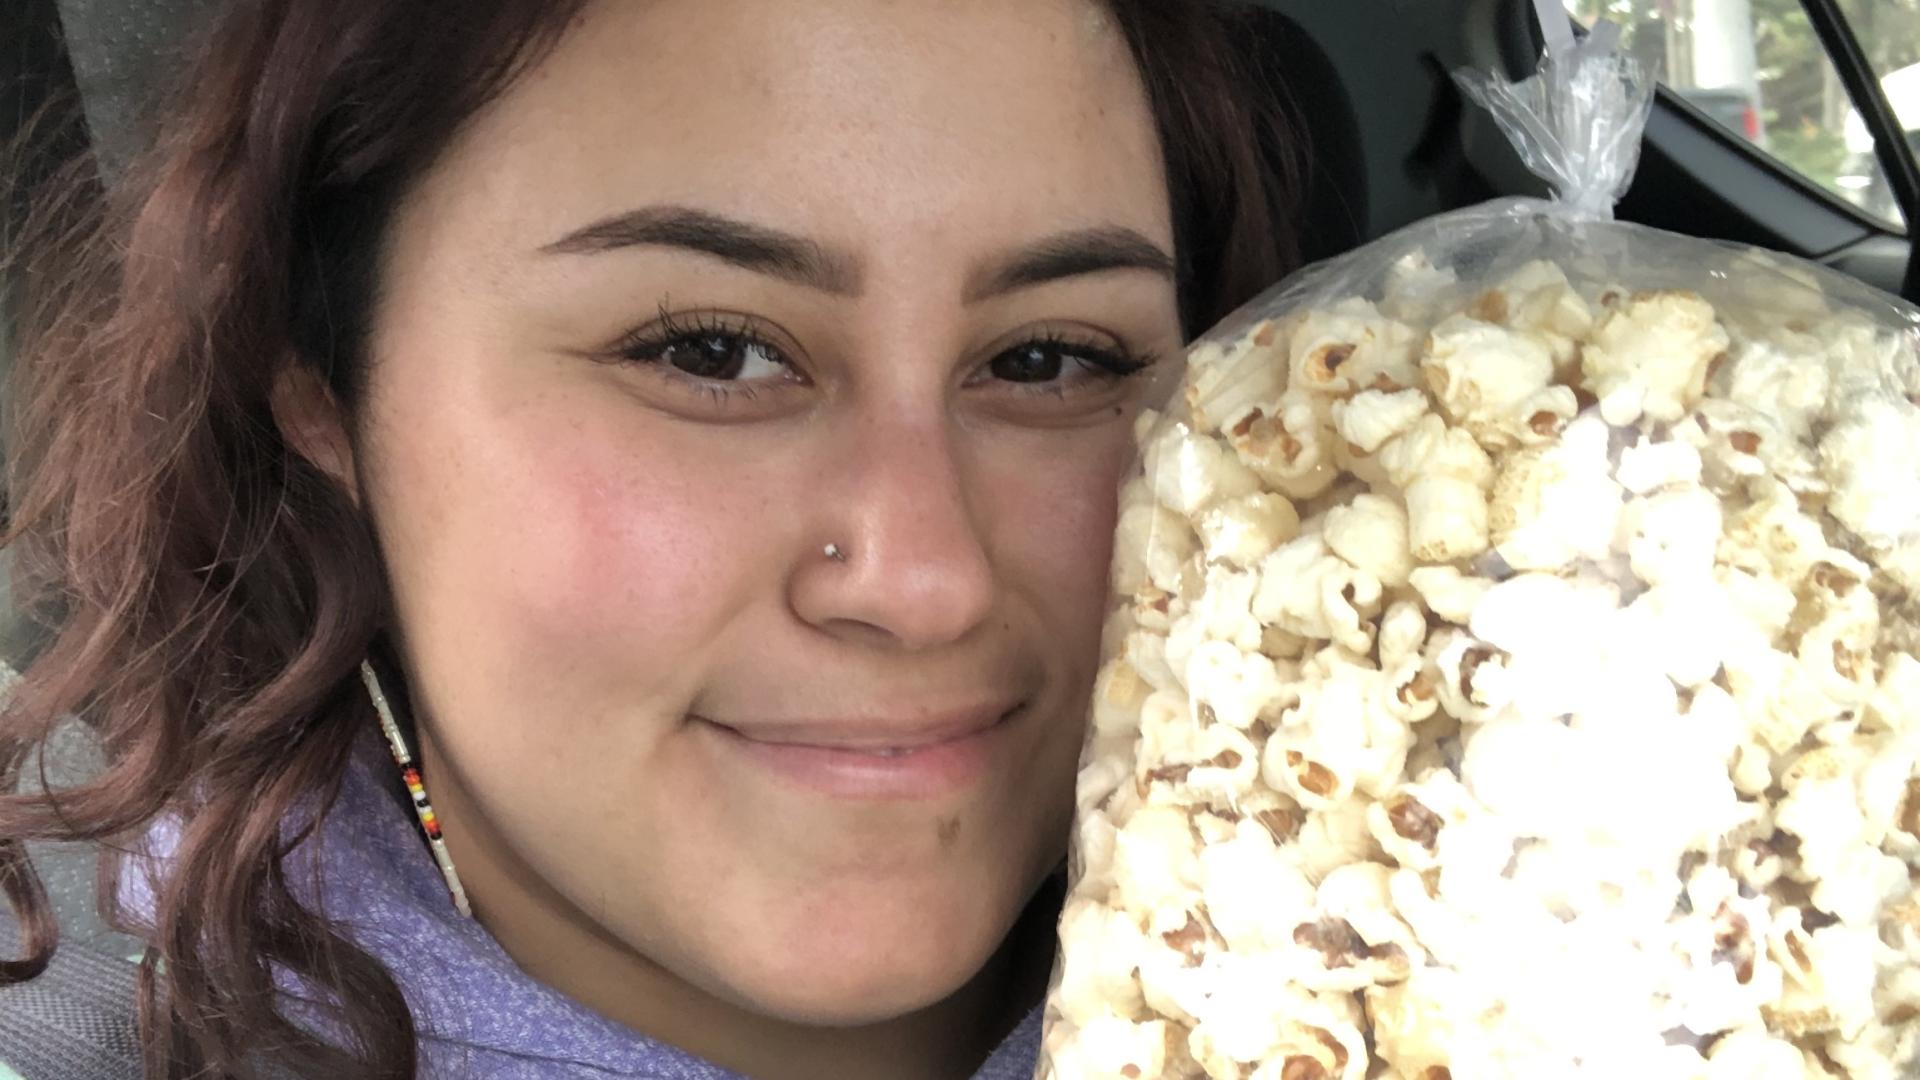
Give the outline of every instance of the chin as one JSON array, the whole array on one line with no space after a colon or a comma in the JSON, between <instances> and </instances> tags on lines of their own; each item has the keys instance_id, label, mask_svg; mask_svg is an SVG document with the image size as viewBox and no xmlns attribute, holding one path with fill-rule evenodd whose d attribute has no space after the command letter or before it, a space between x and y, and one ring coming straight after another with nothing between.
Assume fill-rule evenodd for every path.
<instances>
[{"instance_id":1,"label":"chin","mask_svg":"<svg viewBox=\"0 0 1920 1080\"><path fill-rule=\"evenodd\" d=\"M1020 913L1020 902L988 884L984 873L972 889L932 903L912 894L855 904L829 905L815 899L795 906L811 914L802 919L771 922L760 939L728 943L731 997L751 1003L755 1012L810 1026L855 1027L895 1019L935 1005L959 991L988 965Z\"/></svg>"}]
</instances>

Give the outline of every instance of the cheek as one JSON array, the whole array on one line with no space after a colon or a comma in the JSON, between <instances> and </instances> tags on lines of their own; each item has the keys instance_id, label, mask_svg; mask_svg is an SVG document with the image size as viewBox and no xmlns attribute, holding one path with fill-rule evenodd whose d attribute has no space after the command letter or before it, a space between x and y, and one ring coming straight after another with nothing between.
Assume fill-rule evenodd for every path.
<instances>
[{"instance_id":1,"label":"cheek","mask_svg":"<svg viewBox=\"0 0 1920 1080\"><path fill-rule=\"evenodd\" d=\"M1051 640L1071 642L1076 663L1097 642L1104 615L1120 479L1132 460L1133 445L1125 425L1061 437L1065 445L1050 447L1043 458L1050 466L1036 469L1033 457L1023 455L996 468L989 495L1002 529L998 539L1012 583L1034 599Z\"/></svg>"},{"instance_id":2,"label":"cheek","mask_svg":"<svg viewBox=\"0 0 1920 1080\"><path fill-rule=\"evenodd\" d=\"M481 397L440 397L432 409L413 409L403 384L391 391L375 489L395 592L414 649L458 667L464 683L500 689L497 672L517 671L568 677L580 706L593 699L633 701L676 690L676 677L760 583L748 579L765 561L742 549L758 541L730 524L764 515L750 477L701 467L706 456L602 393L535 392L501 409Z\"/></svg>"}]
</instances>

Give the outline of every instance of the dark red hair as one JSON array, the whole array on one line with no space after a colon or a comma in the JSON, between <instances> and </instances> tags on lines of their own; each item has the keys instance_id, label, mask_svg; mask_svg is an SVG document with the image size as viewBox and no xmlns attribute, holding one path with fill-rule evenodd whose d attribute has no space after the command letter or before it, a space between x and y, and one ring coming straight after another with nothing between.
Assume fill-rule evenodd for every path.
<instances>
[{"instance_id":1,"label":"dark red hair","mask_svg":"<svg viewBox=\"0 0 1920 1080\"><path fill-rule=\"evenodd\" d=\"M355 673L386 620L387 600L369 525L342 491L287 446L271 417L269 391L285 363L311 364L350 411L357 397L384 228L397 203L467 119L540 58L576 18L583 0L233 0L203 43L184 83L157 114L151 146L125 174L107 184L84 156L33 198L34 222L15 268L21 300L8 417L10 550L22 612L43 640L0 714L0 791L14 791L25 764L61 719L75 716L99 737L107 767L78 787L0 797L0 885L25 927L25 957L0 963L0 982L30 979L46 967L59 933L25 850L27 840L133 843L167 815L181 822L179 843L159 887L140 999L149 1076L257 1076L269 1046L276 1066L317 1077L412 1078L417 1064L411 1015L391 974L296 901L287 856L334 800L354 739L374 722ZM1287 129L1239 48L1250 32L1237 15L1199 0L1106 0L1137 59L1163 139L1188 329L1202 329L1280 277L1294 259ZM326 1044L286 1018L275 1003L276 968L332 991L341 1045Z\"/></svg>"}]
</instances>

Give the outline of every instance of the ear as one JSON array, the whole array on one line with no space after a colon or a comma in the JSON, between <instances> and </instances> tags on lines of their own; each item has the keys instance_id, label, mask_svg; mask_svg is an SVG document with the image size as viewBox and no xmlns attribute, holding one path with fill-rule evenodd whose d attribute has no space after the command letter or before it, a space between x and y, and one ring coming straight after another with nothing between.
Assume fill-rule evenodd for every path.
<instances>
[{"instance_id":1,"label":"ear","mask_svg":"<svg viewBox=\"0 0 1920 1080\"><path fill-rule=\"evenodd\" d=\"M272 414L282 436L293 449L310 463L341 485L356 503L360 500L352 444L344 415L329 387L309 366L290 359L276 376L270 393Z\"/></svg>"}]
</instances>

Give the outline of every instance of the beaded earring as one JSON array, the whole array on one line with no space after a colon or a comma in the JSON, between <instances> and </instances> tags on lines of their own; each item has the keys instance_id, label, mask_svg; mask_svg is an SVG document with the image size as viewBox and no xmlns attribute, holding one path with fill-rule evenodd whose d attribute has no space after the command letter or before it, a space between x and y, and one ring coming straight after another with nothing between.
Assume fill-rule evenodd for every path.
<instances>
[{"instance_id":1,"label":"beaded earring","mask_svg":"<svg viewBox=\"0 0 1920 1080\"><path fill-rule=\"evenodd\" d=\"M399 767L419 821L455 906L462 916L472 918L470 904L441 832L437 817L428 799L420 770L413 758L401 729L394 717L390 703L370 662L363 661L361 667L362 680L372 700L395 763Z\"/></svg>"}]
</instances>

